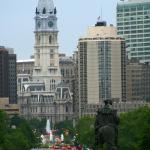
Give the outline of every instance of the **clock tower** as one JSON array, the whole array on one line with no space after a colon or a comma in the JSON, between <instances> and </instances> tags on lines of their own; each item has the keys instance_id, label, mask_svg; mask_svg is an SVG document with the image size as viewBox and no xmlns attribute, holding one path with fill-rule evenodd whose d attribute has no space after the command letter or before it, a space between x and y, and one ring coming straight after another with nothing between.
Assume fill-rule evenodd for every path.
<instances>
[{"instance_id":1,"label":"clock tower","mask_svg":"<svg viewBox=\"0 0 150 150\"><path fill-rule=\"evenodd\" d=\"M33 75L33 81L36 82L41 82L45 84L45 90L47 91L54 92L56 87L60 82L61 80L61 76L60 72L59 65L58 38L57 20L56 13L57 15L57 11L54 5L53 0L39 0L38 5L36 9L35 22L35 47L34 45L35 50L34 57L35 57L35 61Z\"/></svg>"}]
</instances>

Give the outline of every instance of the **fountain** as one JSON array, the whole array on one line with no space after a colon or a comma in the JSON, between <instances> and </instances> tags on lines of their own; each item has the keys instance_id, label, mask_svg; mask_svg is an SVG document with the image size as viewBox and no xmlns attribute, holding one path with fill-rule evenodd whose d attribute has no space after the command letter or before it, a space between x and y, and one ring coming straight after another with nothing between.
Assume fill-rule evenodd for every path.
<instances>
[{"instance_id":1,"label":"fountain","mask_svg":"<svg viewBox=\"0 0 150 150\"><path fill-rule=\"evenodd\" d=\"M46 125L46 132L48 136L49 134L49 141L52 142L53 142L53 134L51 129L50 120L48 118Z\"/></svg>"}]
</instances>

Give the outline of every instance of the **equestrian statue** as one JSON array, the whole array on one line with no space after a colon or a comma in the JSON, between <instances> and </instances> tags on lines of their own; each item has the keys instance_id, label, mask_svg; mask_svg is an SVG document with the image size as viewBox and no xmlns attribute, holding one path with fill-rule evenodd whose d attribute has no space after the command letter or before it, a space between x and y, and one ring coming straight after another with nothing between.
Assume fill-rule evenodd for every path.
<instances>
[{"instance_id":1,"label":"equestrian statue","mask_svg":"<svg viewBox=\"0 0 150 150\"><path fill-rule=\"evenodd\" d=\"M107 147L107 150L117 150L118 131L119 119L119 117L117 115L117 110L113 109L112 106L112 100L106 99L108 100L104 100L104 104L105 103L103 107L98 109L95 122L95 146L94 150L103 150L104 146L104 143Z\"/></svg>"}]
</instances>

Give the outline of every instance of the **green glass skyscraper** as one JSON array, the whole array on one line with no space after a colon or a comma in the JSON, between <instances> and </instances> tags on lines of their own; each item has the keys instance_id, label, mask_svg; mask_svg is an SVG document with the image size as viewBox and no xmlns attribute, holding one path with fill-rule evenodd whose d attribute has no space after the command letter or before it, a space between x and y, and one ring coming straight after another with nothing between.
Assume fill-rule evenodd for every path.
<instances>
[{"instance_id":1,"label":"green glass skyscraper","mask_svg":"<svg viewBox=\"0 0 150 150\"><path fill-rule=\"evenodd\" d=\"M129 59L133 58L137 58L141 61L139 62L150 62L150 0L129 0L127 1L122 1L118 3L117 8L117 21L118 35L124 37L126 40L126 46L128 57Z\"/></svg>"}]
</instances>

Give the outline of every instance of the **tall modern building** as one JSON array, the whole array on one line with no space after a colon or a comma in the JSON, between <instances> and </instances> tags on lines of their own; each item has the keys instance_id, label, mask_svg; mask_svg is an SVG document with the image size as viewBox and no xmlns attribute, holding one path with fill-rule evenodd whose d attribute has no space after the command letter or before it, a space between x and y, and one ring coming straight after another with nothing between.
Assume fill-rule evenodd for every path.
<instances>
[{"instance_id":1,"label":"tall modern building","mask_svg":"<svg viewBox=\"0 0 150 150\"><path fill-rule=\"evenodd\" d=\"M139 62L150 62L150 1L148 0L126 0L128 1L123 1L118 3L117 8L117 19L118 35L124 37L126 40L126 44L128 57L129 59L133 58L137 58L141 61Z\"/></svg>"},{"instance_id":2,"label":"tall modern building","mask_svg":"<svg viewBox=\"0 0 150 150\"><path fill-rule=\"evenodd\" d=\"M78 62L79 84L79 106L82 110L86 103L87 104L98 104L102 102L104 100L109 98L110 99L116 99L121 101L126 100L126 86L125 82L126 78L125 71L125 41L124 39L117 36L117 30L115 27L111 26L106 26L106 22L97 22L97 23L94 27L90 27L86 36L84 37L79 39L78 44Z\"/></svg>"},{"instance_id":3,"label":"tall modern building","mask_svg":"<svg viewBox=\"0 0 150 150\"><path fill-rule=\"evenodd\" d=\"M8 58L9 62L8 60L9 64L9 103L12 104L17 104L17 65L16 61L17 57L16 59L16 53L15 55L13 49L8 48L7 51L8 49L9 56L8 54L9 60Z\"/></svg>"},{"instance_id":4,"label":"tall modern building","mask_svg":"<svg viewBox=\"0 0 150 150\"><path fill-rule=\"evenodd\" d=\"M5 49L6 48L1 46L0 49L0 97L9 97L9 89L8 91L9 87L9 83L8 81L9 77L8 72L9 72L8 70L9 66L8 68L9 65L8 60L8 51Z\"/></svg>"},{"instance_id":5,"label":"tall modern building","mask_svg":"<svg viewBox=\"0 0 150 150\"><path fill-rule=\"evenodd\" d=\"M9 97L9 103L14 104L18 103L17 102L17 81L16 64L16 54L14 54L13 50L8 48L2 47L0 47L0 97Z\"/></svg>"},{"instance_id":6,"label":"tall modern building","mask_svg":"<svg viewBox=\"0 0 150 150\"><path fill-rule=\"evenodd\" d=\"M44 82L46 91L49 91L54 92L57 84L59 84L61 80L61 76L59 66L58 39L57 19L56 15L57 11L55 7L54 8L53 0L39 0L38 5L36 9L35 24L35 55L34 53L35 61L33 75L33 80L36 82Z\"/></svg>"}]
</instances>

